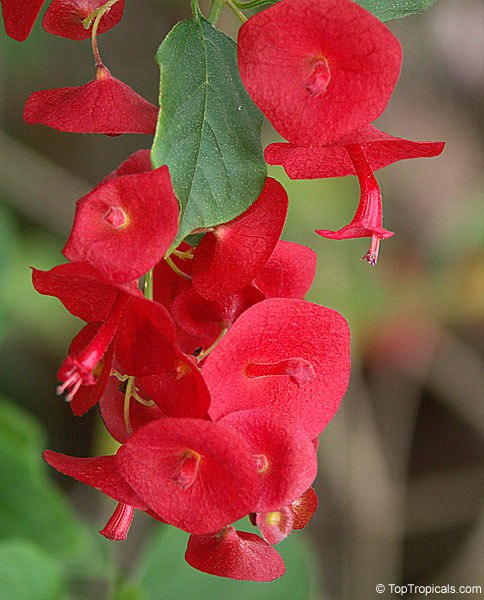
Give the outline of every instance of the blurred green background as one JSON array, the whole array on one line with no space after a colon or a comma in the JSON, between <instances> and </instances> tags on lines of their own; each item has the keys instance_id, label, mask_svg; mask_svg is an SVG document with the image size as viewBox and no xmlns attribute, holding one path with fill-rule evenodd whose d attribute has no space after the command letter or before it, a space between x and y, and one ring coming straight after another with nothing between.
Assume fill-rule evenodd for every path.
<instances>
[{"instance_id":1,"label":"blurred green background","mask_svg":"<svg viewBox=\"0 0 484 600\"><path fill-rule=\"evenodd\" d=\"M441 0L428 12L388 24L403 43L405 64L396 91L378 125L388 133L417 140L446 140L442 157L401 162L377 173L384 199L385 226L398 235L382 243L380 263L374 270L359 260L368 247L368 240L330 241L313 234L316 228L337 229L350 220L359 198L356 178L290 182L279 167L270 170L287 188L292 203L284 237L310 246L318 253L318 274L308 299L338 309L351 324L353 347L352 383L339 412L320 438L320 472L315 486L320 499L319 511L306 531L292 536L281 545L289 571L276 585L229 582L193 572L182 560L185 537L138 514L127 543L113 545L97 535L115 506L96 492L58 476L63 493L51 487L38 455L44 447L84 457L105 451L107 442L96 410L78 420L55 394L55 372L81 322L68 315L57 300L37 295L31 287L29 264L45 270L63 261L61 250L71 226L76 201L134 150L151 145L149 136L123 136L115 138L60 133L41 126L27 127L21 117L27 95L39 89L83 84L95 75L88 42L74 42L47 35L38 22L29 40L22 45L0 34L0 393L10 403L2 404L0 426L0 563L6 566L0 574L0 598L41 600L112 598L115 577L126 576L126 583L116 599L166 599L245 598L287 600L363 600L376 598L375 584L421 584L484 585L484 521L482 513L484 474L483 350L484 284L483 140L484 134L484 2ZM176 21L190 16L188 0L127 2L125 16L118 27L100 38L101 54L111 72L156 104L159 73L153 59L158 44ZM235 38L238 22L228 10L219 21L220 27ZM278 138L266 123L265 143Z\"/></svg>"}]
</instances>

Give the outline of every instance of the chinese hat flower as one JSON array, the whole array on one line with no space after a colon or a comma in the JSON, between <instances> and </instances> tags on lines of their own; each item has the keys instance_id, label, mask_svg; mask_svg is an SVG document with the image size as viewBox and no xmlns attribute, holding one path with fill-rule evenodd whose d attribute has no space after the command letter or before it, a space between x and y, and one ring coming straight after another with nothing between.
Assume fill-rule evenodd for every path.
<instances>
[{"instance_id":1,"label":"chinese hat flower","mask_svg":"<svg viewBox=\"0 0 484 600\"><path fill-rule=\"evenodd\" d=\"M119 135L125 133L137 133L154 134L156 127L158 109L138 94L127 84L112 76L110 72L104 65L97 67L95 79L82 86L44 90L33 93L28 99L24 109L24 120L29 124L42 124L61 131L79 133L100 133L110 135Z\"/></svg>"},{"instance_id":2,"label":"chinese hat flower","mask_svg":"<svg viewBox=\"0 0 484 600\"><path fill-rule=\"evenodd\" d=\"M350 365L349 352L349 333L347 323L340 314L333 310L298 299L268 299L252 306L242 314L204 362L203 373L212 397L209 413L213 419L219 419L233 412L264 407L273 408L288 415L302 426L311 438L317 436L333 417L337 410L348 385Z\"/></svg>"},{"instance_id":3,"label":"chinese hat flower","mask_svg":"<svg viewBox=\"0 0 484 600\"><path fill-rule=\"evenodd\" d=\"M337 231L331 231L322 229L316 230L318 234L331 239L343 239L365 237L373 238L369 249L364 258L373 266L377 264L380 240L391 237L393 233L382 227L382 207L381 192L373 171L403 159L437 156L443 151L444 142L417 142L391 136L371 125L367 125L326 145L298 145L290 143L275 143L268 146L265 151L266 160L270 164L282 165L291 179L306 179L332 177L357 174L359 180L361 193L358 207L351 223Z\"/></svg>"},{"instance_id":4,"label":"chinese hat flower","mask_svg":"<svg viewBox=\"0 0 484 600\"><path fill-rule=\"evenodd\" d=\"M115 177L99 185L78 201L75 219L71 234L63 251L65 256L72 261L87 262L104 273L114 281L127 282L138 278L154 267L163 257L176 235L178 228L179 206L173 190L168 167L163 166L155 170L129 175Z\"/></svg>"},{"instance_id":5,"label":"chinese hat flower","mask_svg":"<svg viewBox=\"0 0 484 600\"><path fill-rule=\"evenodd\" d=\"M240 29L238 40L238 56L241 78L251 97L281 135L295 144L322 144L355 130L377 118L384 111L399 75L402 56L399 42L386 26L370 13L351 0L282 0L275 5L250 18Z\"/></svg>"}]
</instances>

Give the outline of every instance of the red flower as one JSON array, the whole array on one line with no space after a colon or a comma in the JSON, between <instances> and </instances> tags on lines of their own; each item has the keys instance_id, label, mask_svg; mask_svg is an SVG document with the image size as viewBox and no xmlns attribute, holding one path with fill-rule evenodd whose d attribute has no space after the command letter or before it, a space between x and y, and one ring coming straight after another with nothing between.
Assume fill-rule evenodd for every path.
<instances>
[{"instance_id":1,"label":"red flower","mask_svg":"<svg viewBox=\"0 0 484 600\"><path fill-rule=\"evenodd\" d=\"M18 41L24 41L29 35L32 29L36 19L45 1L46 0L1 0L5 29L8 35Z\"/></svg>"},{"instance_id":2,"label":"red flower","mask_svg":"<svg viewBox=\"0 0 484 600\"><path fill-rule=\"evenodd\" d=\"M186 561L193 567L205 573L239 580L260 581L272 581L283 575L285 571L283 560L276 550L255 534L235 530L233 526L228 526L218 533L209 535L190 535L185 556Z\"/></svg>"},{"instance_id":3,"label":"red flower","mask_svg":"<svg viewBox=\"0 0 484 600\"><path fill-rule=\"evenodd\" d=\"M325 144L374 120L383 112L398 78L401 64L401 48L398 41L386 26L370 13L350 0L283 0L250 18L240 29L238 40L239 68L242 80L252 98L280 134L294 144L315 145Z\"/></svg>"},{"instance_id":4,"label":"red flower","mask_svg":"<svg viewBox=\"0 0 484 600\"><path fill-rule=\"evenodd\" d=\"M274 408L289 415L302 426L311 437L317 436L335 414L348 385L350 364L349 355L349 335L347 323L336 311L297 299L269 299L254 305L241 315L224 337L206 359L203 368L203 374L211 393L212 401L209 413L214 420L236 411L265 407Z\"/></svg>"},{"instance_id":5,"label":"red flower","mask_svg":"<svg viewBox=\"0 0 484 600\"><path fill-rule=\"evenodd\" d=\"M129 485L161 519L186 531L197 534L207 534L217 531L252 511L259 497L259 480L254 460L249 447L243 437L221 424L197 419L167 418L157 420L137 430L118 451L117 464L123 478Z\"/></svg>"},{"instance_id":6,"label":"red flower","mask_svg":"<svg viewBox=\"0 0 484 600\"><path fill-rule=\"evenodd\" d=\"M276 510L289 504L301 496L313 482L317 473L317 458L315 449L309 437L304 430L285 415L271 409L244 410L231 413L221 419L220 423L239 433L246 439L255 458L261 483L261 494L253 512L265 512Z\"/></svg>"},{"instance_id":7,"label":"red flower","mask_svg":"<svg viewBox=\"0 0 484 600\"><path fill-rule=\"evenodd\" d=\"M158 109L139 95L128 85L112 76L107 68L101 65L97 67L96 78L92 81L79 87L61 88L35 92L28 98L24 111L24 120L29 124L43 124L61 131L80 133L101 133L109 135L117 135L125 133L137 133L154 134L156 127Z\"/></svg>"},{"instance_id":8,"label":"red flower","mask_svg":"<svg viewBox=\"0 0 484 600\"><path fill-rule=\"evenodd\" d=\"M77 416L81 416L97 403L104 393L112 369L114 354L113 345L110 341L106 350L99 346L99 339L95 337L104 324L92 322L86 325L73 339L68 349L68 358L63 364L57 377L64 382L58 389L58 394L63 394L65 390L69 389L66 399L70 401L72 412ZM81 358L92 351L97 348L97 352L101 357L90 372ZM76 361L81 364L85 375L85 380L77 379L72 387L68 382L74 375L72 368Z\"/></svg>"},{"instance_id":9,"label":"red flower","mask_svg":"<svg viewBox=\"0 0 484 600\"><path fill-rule=\"evenodd\" d=\"M381 193L373 171L399 160L411 158L436 156L442 152L444 142L416 142L391 136L369 125L326 145L298 145L281 143L271 144L266 148L265 155L269 164L281 164L292 179L320 178L356 174L359 180L361 193L359 206L350 224L337 231L315 230L319 234L330 239L340 239L366 237L372 237L370 248L364 257L373 267L377 263L380 240L390 237L394 234L382 227L382 212Z\"/></svg>"},{"instance_id":10,"label":"red flower","mask_svg":"<svg viewBox=\"0 0 484 600\"><path fill-rule=\"evenodd\" d=\"M178 228L179 206L172 187L168 167L163 166L158 169L137 174L114 177L99 185L92 191L78 201L73 228L63 252L69 260L77 262L87 262L104 273L114 281L127 282L139 278L156 265L163 257L176 235Z\"/></svg>"},{"instance_id":11,"label":"red flower","mask_svg":"<svg viewBox=\"0 0 484 600\"><path fill-rule=\"evenodd\" d=\"M106 4L106 0L52 0L51 4L44 15L42 23L45 30L51 34L75 40L83 40L91 37L91 30L84 27L83 21L92 14L94 10ZM124 8L124 0L118 0L101 18L97 34L100 34L110 30L119 22L122 17Z\"/></svg>"},{"instance_id":12,"label":"red flower","mask_svg":"<svg viewBox=\"0 0 484 600\"><path fill-rule=\"evenodd\" d=\"M288 204L287 194L282 186L276 180L268 178L260 195L247 211L232 221L215 227L213 231L205 235L195 251L192 267L193 286L201 296L210 300L218 300L241 289L251 282L270 258L282 231L286 217Z\"/></svg>"},{"instance_id":13,"label":"red flower","mask_svg":"<svg viewBox=\"0 0 484 600\"><path fill-rule=\"evenodd\" d=\"M144 501L133 491L120 475L116 462L116 456L103 456L91 458L78 458L47 450L42 454L46 462L60 472L99 490L118 501L119 503L107 525L100 533L112 540L122 540L126 538L133 517L134 509L146 510L148 508Z\"/></svg>"}]
</instances>

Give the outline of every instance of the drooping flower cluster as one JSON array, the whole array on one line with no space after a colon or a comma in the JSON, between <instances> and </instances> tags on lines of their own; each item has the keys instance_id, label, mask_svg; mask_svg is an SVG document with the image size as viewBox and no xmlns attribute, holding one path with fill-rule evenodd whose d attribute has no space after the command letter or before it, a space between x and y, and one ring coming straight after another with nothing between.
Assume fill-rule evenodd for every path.
<instances>
[{"instance_id":1,"label":"drooping flower cluster","mask_svg":"<svg viewBox=\"0 0 484 600\"><path fill-rule=\"evenodd\" d=\"M238 41L240 74L249 94L277 130L290 143L273 143L266 148L265 157L269 164L282 165L291 179L306 179L358 175L361 191L360 202L351 223L337 231L317 230L318 234L331 239L371 237L371 245L364 257L373 267L377 264L380 241L394 234L383 228L380 190L373 171L402 159L435 156L442 153L443 142L416 142L391 136L370 125L386 107L398 78L402 56L400 44L387 27L371 14L350 0L282 0L274 6L253 17L240 29Z\"/></svg>"},{"instance_id":2,"label":"drooping flower cluster","mask_svg":"<svg viewBox=\"0 0 484 600\"><path fill-rule=\"evenodd\" d=\"M83 459L46 451L44 457L56 469L106 493L120 503L102 533L111 539L125 539L135 509L144 510L153 517L191 533L186 559L196 568L218 575L259 580L273 579L284 573L283 561L272 546L308 522L317 504L311 486L317 473L316 438L333 417L347 388L349 376L349 336L347 324L337 312L302 300L315 275L315 256L308 248L279 239L287 213L287 197L281 185L269 178L260 196L245 214L208 232L196 249L183 244L166 261L163 256L175 237L178 212L166 167L148 171L139 153L78 202L73 229L63 253L72 261L46 272L33 270L34 287L41 293L58 297L70 312L88 322L72 343L68 356L59 369L59 393L65 394L77 416L98 403L108 431L121 445L116 455ZM263 537L236 531L231 523L249 514ZM152 298L143 296L135 282L146 271L153 271Z\"/></svg>"},{"instance_id":3,"label":"drooping flower cluster","mask_svg":"<svg viewBox=\"0 0 484 600\"><path fill-rule=\"evenodd\" d=\"M273 546L309 522L318 504L312 485L317 473L317 439L338 409L349 382L349 332L346 322L338 312L303 300L315 275L316 259L311 249L281 239L289 199L280 183L268 177L258 198L236 219L193 233L204 234L198 243L177 242L180 209L167 165L152 169L149 150L139 150L78 201L73 228L63 251L68 262L47 271L33 270L33 284L39 293L57 297L69 312L87 323L74 339L58 372L59 390L79 417L97 404L108 433L120 444L115 455L81 459L47 450L43 458L57 470L100 490L118 503L102 534L111 540L125 540L136 509L190 534L185 559L196 569L219 576L268 582L284 574L284 563ZM380 192L372 171L402 158L436 155L442 144L409 142L386 135L369 124L384 111L398 77L401 58L400 44L381 22L349 0L283 0L253 17L241 29L239 39L239 70L249 93L289 144L273 144L265 151L269 164L283 164L291 177L324 177L357 173L362 188L360 204L352 222L338 232L318 231L327 237L373 237L367 260L375 265L380 240L393 234L383 228ZM109 73L98 54L97 35L113 27L123 15L123 0L52 0L43 20L46 31L75 40L91 37L96 67L96 79L80 87L36 92L28 99L23 116L28 123L41 123L62 131L105 134L154 133L158 110ZM43 2L25 2L18 19L18 1L1 0L7 29L17 40L26 38ZM247 515L262 535L235 530L232 523Z\"/></svg>"}]
</instances>

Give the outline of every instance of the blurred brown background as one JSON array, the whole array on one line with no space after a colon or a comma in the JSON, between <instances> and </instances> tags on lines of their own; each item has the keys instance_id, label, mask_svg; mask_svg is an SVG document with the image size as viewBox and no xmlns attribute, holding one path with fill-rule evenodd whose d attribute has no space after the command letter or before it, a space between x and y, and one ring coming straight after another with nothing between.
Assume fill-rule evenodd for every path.
<instances>
[{"instance_id":1,"label":"blurred brown background","mask_svg":"<svg viewBox=\"0 0 484 600\"><path fill-rule=\"evenodd\" d=\"M292 203L284 237L308 245L319 253L318 274L309 299L339 310L348 319L353 335L353 381L337 416L320 438L320 472L316 487L320 500L320 510L306 533L317 545L323 591L320 600L364 600L378 597L374 590L377 583L484 585L484 521L482 513L484 474L483 350L484 282L483 144L484 132L484 3L480 0L439 0L430 11L389 24L405 48L403 72L392 100L377 124L388 133L417 140L445 140L447 144L442 157L402 162L377 173L384 199L385 226L398 234L382 244L380 263L375 270L358 260L369 244L364 240L335 242L314 235L315 228L337 229L350 220L359 199L356 178L291 183L277 167L271 171L287 187ZM104 443L96 412L77 420L54 394L56 369L80 323L65 313L56 300L35 295L31 287L29 265L47 269L63 261L60 252L73 220L75 201L137 148L150 147L149 136L123 136L115 138L60 133L41 126L28 127L22 120L23 104L33 90L84 84L95 75L88 42L74 42L46 35L39 23L24 45L0 35L0 393L25 406L44 422L50 433L50 448L81 456L96 453ZM158 44L175 22L190 15L188 0L127 2L125 16L118 27L100 38L100 52L111 72L156 104L159 72L153 58ZM235 38L238 22L227 9L218 25ZM266 125L265 142L273 141L276 135ZM86 492L73 488L74 502L82 504L75 496Z\"/></svg>"}]
</instances>

